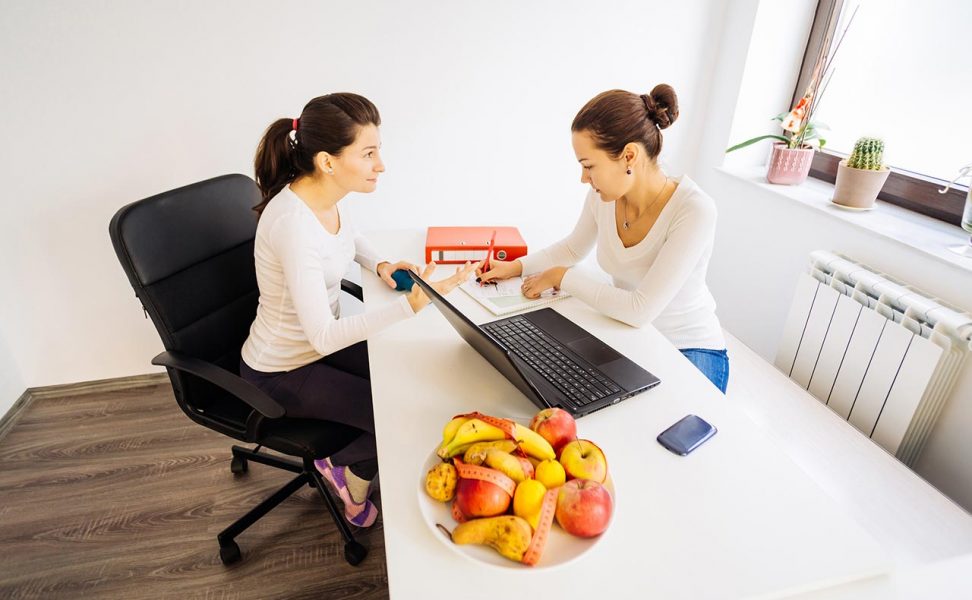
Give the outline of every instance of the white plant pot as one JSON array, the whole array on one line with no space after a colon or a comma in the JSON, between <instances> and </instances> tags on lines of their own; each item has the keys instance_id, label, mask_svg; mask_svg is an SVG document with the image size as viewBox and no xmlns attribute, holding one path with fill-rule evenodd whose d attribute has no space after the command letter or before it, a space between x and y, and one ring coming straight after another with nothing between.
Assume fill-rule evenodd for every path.
<instances>
[{"instance_id":1,"label":"white plant pot","mask_svg":"<svg viewBox=\"0 0 972 600\"><path fill-rule=\"evenodd\" d=\"M891 171L885 167L880 170L868 170L853 168L846 166L846 160L839 161L833 199L834 203L853 208L864 209L873 207L875 201Z\"/></svg>"}]
</instances>

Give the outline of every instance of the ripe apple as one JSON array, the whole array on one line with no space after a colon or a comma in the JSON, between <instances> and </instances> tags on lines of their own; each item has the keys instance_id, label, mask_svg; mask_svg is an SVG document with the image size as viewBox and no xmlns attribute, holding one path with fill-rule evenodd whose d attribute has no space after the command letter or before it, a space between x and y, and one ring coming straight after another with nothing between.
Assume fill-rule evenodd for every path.
<instances>
[{"instance_id":1,"label":"ripe apple","mask_svg":"<svg viewBox=\"0 0 972 600\"><path fill-rule=\"evenodd\" d=\"M574 418L567 412L559 408L547 408L538 412L531 421L529 427L551 444L555 452L568 442L576 439L576 424Z\"/></svg>"},{"instance_id":2,"label":"ripe apple","mask_svg":"<svg viewBox=\"0 0 972 600\"><path fill-rule=\"evenodd\" d=\"M456 487L455 503L457 507L464 516L468 518L489 517L499 515L507 511L511 501L511 497L504 489L493 483L478 479L460 478Z\"/></svg>"},{"instance_id":3,"label":"ripe apple","mask_svg":"<svg viewBox=\"0 0 972 600\"><path fill-rule=\"evenodd\" d=\"M568 479L587 479L602 483L606 480L608 470L606 457L599 447L589 440L575 440L564 445L559 456L559 461L564 468Z\"/></svg>"},{"instance_id":4,"label":"ripe apple","mask_svg":"<svg viewBox=\"0 0 972 600\"><path fill-rule=\"evenodd\" d=\"M601 534L607 528L613 509L613 502L609 492L604 486L595 481L580 479L574 479L569 481L561 487L558 495L555 516L557 521L564 530L573 535L581 537L593 537Z\"/></svg>"}]
</instances>

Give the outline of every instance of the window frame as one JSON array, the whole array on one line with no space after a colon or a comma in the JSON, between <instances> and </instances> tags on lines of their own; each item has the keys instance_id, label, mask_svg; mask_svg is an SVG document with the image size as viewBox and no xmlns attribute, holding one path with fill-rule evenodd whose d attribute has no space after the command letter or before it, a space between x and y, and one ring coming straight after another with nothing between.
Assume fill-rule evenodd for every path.
<instances>
[{"instance_id":1,"label":"window frame","mask_svg":"<svg viewBox=\"0 0 972 600\"><path fill-rule=\"evenodd\" d=\"M953 184L947 193L940 195L939 190L945 187L948 181L889 166L891 171L887 181L877 197L882 200L947 223L960 226L964 207L969 187ZM797 82L790 104L791 108L804 94L817 61L821 57L820 46L822 42L832 43L844 0L819 0ZM831 183L835 183L838 163L848 155L825 148L814 153L809 176ZM829 51L821 54L823 61L829 55Z\"/></svg>"}]
</instances>

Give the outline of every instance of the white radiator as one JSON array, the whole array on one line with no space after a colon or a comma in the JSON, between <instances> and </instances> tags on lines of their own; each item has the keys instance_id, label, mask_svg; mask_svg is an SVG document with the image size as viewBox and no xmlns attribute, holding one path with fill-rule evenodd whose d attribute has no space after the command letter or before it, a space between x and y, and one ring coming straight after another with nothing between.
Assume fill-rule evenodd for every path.
<instances>
[{"instance_id":1,"label":"white radiator","mask_svg":"<svg viewBox=\"0 0 972 600\"><path fill-rule=\"evenodd\" d=\"M801 273L776 358L776 366L851 424L909 466L916 461L946 399L950 395L960 369L972 346L972 315L955 311L916 289L893 281L887 276L829 251L811 252L809 274Z\"/></svg>"}]
</instances>

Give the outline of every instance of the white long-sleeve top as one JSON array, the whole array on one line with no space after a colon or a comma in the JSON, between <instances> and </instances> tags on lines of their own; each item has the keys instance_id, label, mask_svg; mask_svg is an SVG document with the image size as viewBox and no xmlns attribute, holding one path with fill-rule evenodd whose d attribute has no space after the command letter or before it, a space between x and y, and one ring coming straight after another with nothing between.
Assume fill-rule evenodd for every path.
<instances>
[{"instance_id":1,"label":"white long-sleeve top","mask_svg":"<svg viewBox=\"0 0 972 600\"><path fill-rule=\"evenodd\" d=\"M287 186L268 203L257 226L254 253L257 280L260 293L256 317L241 351L242 358L249 367L262 372L288 371L311 363L327 355L366 339L375 332L414 314L404 295L388 306L340 319L340 283L353 260L374 273L379 260L374 248L359 234L344 214L340 214L340 228L337 234L329 233L306 204Z\"/></svg>"},{"instance_id":2,"label":"white long-sleeve top","mask_svg":"<svg viewBox=\"0 0 972 600\"><path fill-rule=\"evenodd\" d=\"M617 232L615 202L604 202L593 189L588 193L579 219L573 231L564 239L543 250L521 258L524 276L556 266L573 267L589 253L596 243L598 264L613 279L613 286L578 267L568 269L562 281L561 288L610 317L636 327L650 322L678 348L724 349L726 345L720 324L715 314L716 304L704 280L713 246L717 213L714 201L687 177L677 178L679 185L647 234L638 244L626 249Z\"/></svg>"}]
</instances>

